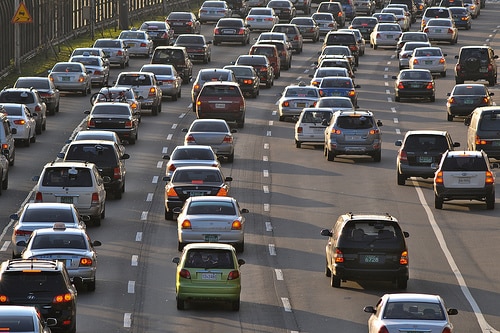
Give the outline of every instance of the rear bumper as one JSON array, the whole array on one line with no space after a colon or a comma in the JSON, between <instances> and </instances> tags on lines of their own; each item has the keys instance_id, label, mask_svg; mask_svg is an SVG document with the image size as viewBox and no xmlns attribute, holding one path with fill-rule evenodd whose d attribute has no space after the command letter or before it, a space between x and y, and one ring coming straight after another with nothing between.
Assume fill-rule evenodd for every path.
<instances>
[{"instance_id":1,"label":"rear bumper","mask_svg":"<svg viewBox=\"0 0 500 333\"><path fill-rule=\"evenodd\" d=\"M494 195L495 191L493 185L487 185L482 188L446 188L442 185L434 185L434 191L437 196L444 200L458 200L462 199L467 200L475 200L484 201L488 195L489 196Z\"/></svg>"}]
</instances>

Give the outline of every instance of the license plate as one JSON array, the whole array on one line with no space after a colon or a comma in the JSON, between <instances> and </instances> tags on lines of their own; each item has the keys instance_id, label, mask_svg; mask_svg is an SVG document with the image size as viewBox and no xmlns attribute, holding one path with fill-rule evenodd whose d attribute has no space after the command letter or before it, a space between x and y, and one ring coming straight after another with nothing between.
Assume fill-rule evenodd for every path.
<instances>
[{"instance_id":1,"label":"license plate","mask_svg":"<svg viewBox=\"0 0 500 333\"><path fill-rule=\"evenodd\" d=\"M63 76L61 79L63 80L61 81L70 81L71 78L67 76Z\"/></svg>"},{"instance_id":2,"label":"license plate","mask_svg":"<svg viewBox=\"0 0 500 333\"><path fill-rule=\"evenodd\" d=\"M429 60L426 60L425 63L427 65L432 65L433 61Z\"/></svg>"},{"instance_id":3,"label":"license plate","mask_svg":"<svg viewBox=\"0 0 500 333\"><path fill-rule=\"evenodd\" d=\"M475 102L471 99L466 99L465 101L464 99L464 104L465 104L469 105L474 103Z\"/></svg>"},{"instance_id":4,"label":"license plate","mask_svg":"<svg viewBox=\"0 0 500 333\"><path fill-rule=\"evenodd\" d=\"M257 22L262 22L264 20L260 19L256 19Z\"/></svg>"},{"instance_id":5,"label":"license plate","mask_svg":"<svg viewBox=\"0 0 500 333\"><path fill-rule=\"evenodd\" d=\"M225 104L220 103L216 103L218 104L215 104L215 108L220 109L221 109L225 108Z\"/></svg>"},{"instance_id":6,"label":"license plate","mask_svg":"<svg viewBox=\"0 0 500 333\"><path fill-rule=\"evenodd\" d=\"M388 39L392 39L393 37L393 35L387 35L386 38Z\"/></svg>"},{"instance_id":7,"label":"license plate","mask_svg":"<svg viewBox=\"0 0 500 333\"><path fill-rule=\"evenodd\" d=\"M373 264L372 263L376 264L383 263L383 258L377 255L364 255L360 257L363 263Z\"/></svg>"},{"instance_id":8,"label":"license plate","mask_svg":"<svg viewBox=\"0 0 500 333\"><path fill-rule=\"evenodd\" d=\"M276 10L275 8L275 13L278 14L280 13L280 10Z\"/></svg>"},{"instance_id":9,"label":"license plate","mask_svg":"<svg viewBox=\"0 0 500 333\"><path fill-rule=\"evenodd\" d=\"M435 29L434 32L437 33L441 33L442 30L440 29Z\"/></svg>"},{"instance_id":10,"label":"license plate","mask_svg":"<svg viewBox=\"0 0 500 333\"><path fill-rule=\"evenodd\" d=\"M214 273L202 273L201 275L201 279L204 280L216 280L217 278L216 274Z\"/></svg>"},{"instance_id":11,"label":"license plate","mask_svg":"<svg viewBox=\"0 0 500 333\"><path fill-rule=\"evenodd\" d=\"M302 108L306 107L306 103L296 103L297 108L298 107L302 107Z\"/></svg>"},{"instance_id":12,"label":"license plate","mask_svg":"<svg viewBox=\"0 0 500 333\"><path fill-rule=\"evenodd\" d=\"M205 242L218 242L218 235L209 234L204 236Z\"/></svg>"},{"instance_id":13,"label":"license plate","mask_svg":"<svg viewBox=\"0 0 500 333\"><path fill-rule=\"evenodd\" d=\"M470 178L468 178L460 177L462 178L458 178L458 184L470 184Z\"/></svg>"},{"instance_id":14,"label":"license plate","mask_svg":"<svg viewBox=\"0 0 500 333\"><path fill-rule=\"evenodd\" d=\"M422 156L418 157L419 164L420 163L432 163L433 158L429 156Z\"/></svg>"},{"instance_id":15,"label":"license plate","mask_svg":"<svg viewBox=\"0 0 500 333\"><path fill-rule=\"evenodd\" d=\"M199 196L203 196L204 194L204 192L198 191L192 191L188 193L190 194L189 195L192 197Z\"/></svg>"},{"instance_id":16,"label":"license plate","mask_svg":"<svg viewBox=\"0 0 500 333\"><path fill-rule=\"evenodd\" d=\"M136 44L134 43L128 43L127 45L132 48L136 46Z\"/></svg>"},{"instance_id":17,"label":"license plate","mask_svg":"<svg viewBox=\"0 0 500 333\"><path fill-rule=\"evenodd\" d=\"M224 30L223 33L226 34L234 34L237 32L233 29L229 30Z\"/></svg>"},{"instance_id":18,"label":"license plate","mask_svg":"<svg viewBox=\"0 0 500 333\"><path fill-rule=\"evenodd\" d=\"M179 26L184 24L181 22L174 22L173 25L175 26Z\"/></svg>"},{"instance_id":19,"label":"license plate","mask_svg":"<svg viewBox=\"0 0 500 333\"><path fill-rule=\"evenodd\" d=\"M356 141L361 140L361 136L347 136L345 137L346 141Z\"/></svg>"},{"instance_id":20,"label":"license plate","mask_svg":"<svg viewBox=\"0 0 500 333\"><path fill-rule=\"evenodd\" d=\"M411 88L420 88L420 84L411 84L411 86L410 84Z\"/></svg>"},{"instance_id":21,"label":"license plate","mask_svg":"<svg viewBox=\"0 0 500 333\"><path fill-rule=\"evenodd\" d=\"M63 203L68 203L72 204L73 202L73 197L71 196L63 196L61 197L60 198L60 202Z\"/></svg>"},{"instance_id":22,"label":"license plate","mask_svg":"<svg viewBox=\"0 0 500 333\"><path fill-rule=\"evenodd\" d=\"M500 146L500 141L492 141L492 146Z\"/></svg>"},{"instance_id":23,"label":"license plate","mask_svg":"<svg viewBox=\"0 0 500 333\"><path fill-rule=\"evenodd\" d=\"M484 73L488 72L488 69L486 68L481 68L480 67L479 72Z\"/></svg>"}]
</instances>

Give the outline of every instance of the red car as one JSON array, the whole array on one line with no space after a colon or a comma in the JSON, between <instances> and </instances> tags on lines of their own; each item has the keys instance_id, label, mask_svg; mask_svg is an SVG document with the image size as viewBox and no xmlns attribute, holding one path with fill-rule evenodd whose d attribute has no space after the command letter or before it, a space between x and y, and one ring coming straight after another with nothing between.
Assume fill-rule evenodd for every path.
<instances>
[{"instance_id":1,"label":"red car","mask_svg":"<svg viewBox=\"0 0 500 333\"><path fill-rule=\"evenodd\" d=\"M271 44L256 44L251 47L249 51L249 55L265 55L268 59L274 71L274 76L276 79L280 77L281 62L277 47Z\"/></svg>"}]
</instances>

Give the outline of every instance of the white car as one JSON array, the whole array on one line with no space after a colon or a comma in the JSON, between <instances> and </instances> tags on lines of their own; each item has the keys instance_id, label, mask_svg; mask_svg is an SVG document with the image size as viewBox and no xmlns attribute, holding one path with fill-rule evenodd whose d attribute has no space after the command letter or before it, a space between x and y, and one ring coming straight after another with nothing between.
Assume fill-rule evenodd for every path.
<instances>
[{"instance_id":1,"label":"white car","mask_svg":"<svg viewBox=\"0 0 500 333\"><path fill-rule=\"evenodd\" d=\"M129 54L132 55L148 57L152 54L154 49L153 42L147 32L138 30L125 30L120 33L118 38L123 40L128 49Z\"/></svg>"},{"instance_id":2,"label":"white car","mask_svg":"<svg viewBox=\"0 0 500 333\"><path fill-rule=\"evenodd\" d=\"M324 131L327 126L326 124L332 116L333 112L331 108L304 108L299 116L295 126L295 142L296 148L301 148L302 144L305 144L317 146L323 146L324 142Z\"/></svg>"},{"instance_id":3,"label":"white car","mask_svg":"<svg viewBox=\"0 0 500 333\"><path fill-rule=\"evenodd\" d=\"M370 43L373 48L376 49L380 46L396 47L399 38L403 31L402 30L400 25L396 23L378 23L374 28L374 29L370 35Z\"/></svg>"},{"instance_id":4,"label":"white car","mask_svg":"<svg viewBox=\"0 0 500 333\"><path fill-rule=\"evenodd\" d=\"M320 98L316 106L318 108L328 108L332 110L333 111L354 111L355 109L354 105L353 105L351 100L349 97L335 96L331 96L329 97L324 97Z\"/></svg>"},{"instance_id":5,"label":"white car","mask_svg":"<svg viewBox=\"0 0 500 333\"><path fill-rule=\"evenodd\" d=\"M29 109L25 104L9 103L0 104L0 112L7 114L7 118L11 124L11 128L16 128L15 134L13 134L15 141L22 141L26 147L31 143L36 142L36 121Z\"/></svg>"},{"instance_id":6,"label":"white car","mask_svg":"<svg viewBox=\"0 0 500 333\"><path fill-rule=\"evenodd\" d=\"M449 319L448 315L456 315L459 311L453 308L447 309L443 300L439 295L408 293L397 293L393 294L386 294L381 297L375 306L366 306L363 311L371 314L368 320L368 333L391 332L423 332L432 333L453 332L453 326Z\"/></svg>"},{"instance_id":7,"label":"white car","mask_svg":"<svg viewBox=\"0 0 500 333\"><path fill-rule=\"evenodd\" d=\"M273 8L255 7L256 8L251 8L245 19L245 23L249 26L250 30L271 30L275 24L279 23L279 17L275 13Z\"/></svg>"},{"instance_id":8,"label":"white car","mask_svg":"<svg viewBox=\"0 0 500 333\"><path fill-rule=\"evenodd\" d=\"M429 20L423 30L428 36L430 41L446 41L453 45L457 43L458 37L458 30L455 25L453 19L439 18L435 18Z\"/></svg>"},{"instance_id":9,"label":"white car","mask_svg":"<svg viewBox=\"0 0 500 333\"><path fill-rule=\"evenodd\" d=\"M284 90L278 102L279 116L279 121L284 121L286 117L291 117L300 115L300 114L304 108L315 107L316 104L320 97L319 92L317 88L313 86L299 85L288 85Z\"/></svg>"},{"instance_id":10,"label":"white car","mask_svg":"<svg viewBox=\"0 0 500 333\"><path fill-rule=\"evenodd\" d=\"M388 7L383 9L382 9L381 13L391 13L395 15L397 19L398 23L403 31L408 31L410 28L411 22L410 18L407 14L403 8L392 7Z\"/></svg>"},{"instance_id":11,"label":"white car","mask_svg":"<svg viewBox=\"0 0 500 333\"><path fill-rule=\"evenodd\" d=\"M409 61L415 49L421 47L431 47L431 44L428 42L417 42L409 41L405 43L404 44L397 56L399 61L399 70L409 68Z\"/></svg>"},{"instance_id":12,"label":"white car","mask_svg":"<svg viewBox=\"0 0 500 333\"><path fill-rule=\"evenodd\" d=\"M409 60L409 69L427 69L433 74L437 73L444 77L446 76L447 64L445 58L447 54L442 52L441 48L437 47L419 47L414 49L412 55Z\"/></svg>"}]
</instances>

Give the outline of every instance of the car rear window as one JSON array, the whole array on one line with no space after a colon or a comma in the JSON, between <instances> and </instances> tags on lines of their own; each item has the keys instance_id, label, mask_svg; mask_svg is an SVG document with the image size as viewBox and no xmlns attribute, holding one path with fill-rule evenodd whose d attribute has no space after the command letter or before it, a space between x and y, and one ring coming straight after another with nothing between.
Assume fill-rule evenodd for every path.
<instances>
[{"instance_id":1,"label":"car rear window","mask_svg":"<svg viewBox=\"0 0 500 333\"><path fill-rule=\"evenodd\" d=\"M449 17L449 13L447 9L446 10L442 9L427 9L424 16L426 17L443 18L447 18Z\"/></svg>"},{"instance_id":2,"label":"car rear window","mask_svg":"<svg viewBox=\"0 0 500 333\"><path fill-rule=\"evenodd\" d=\"M304 114L301 121L303 123L320 123L324 120L330 120L334 112L330 111L304 111Z\"/></svg>"},{"instance_id":3,"label":"car rear window","mask_svg":"<svg viewBox=\"0 0 500 333\"><path fill-rule=\"evenodd\" d=\"M120 75L118 79L118 80L117 84L122 85L132 85L136 86L147 85L152 85L151 78L149 75Z\"/></svg>"},{"instance_id":4,"label":"car rear window","mask_svg":"<svg viewBox=\"0 0 500 333\"><path fill-rule=\"evenodd\" d=\"M180 170L174 173L172 180L174 182L178 182L198 184L211 183L222 183L222 178L220 173L216 171L210 170Z\"/></svg>"},{"instance_id":5,"label":"car rear window","mask_svg":"<svg viewBox=\"0 0 500 333\"><path fill-rule=\"evenodd\" d=\"M257 8L252 8L249 13L249 15L272 15L272 13L271 9Z\"/></svg>"},{"instance_id":6,"label":"car rear window","mask_svg":"<svg viewBox=\"0 0 500 333\"><path fill-rule=\"evenodd\" d=\"M56 234L46 235L36 235L32 240L31 249L39 249L56 248L79 249L88 249L84 238L82 235Z\"/></svg>"},{"instance_id":7,"label":"car rear window","mask_svg":"<svg viewBox=\"0 0 500 333\"><path fill-rule=\"evenodd\" d=\"M251 48L251 54L258 55L262 55L269 56L271 57L275 55L275 52L273 48L269 47L261 47L257 46Z\"/></svg>"},{"instance_id":8,"label":"car rear window","mask_svg":"<svg viewBox=\"0 0 500 333\"><path fill-rule=\"evenodd\" d=\"M226 202L214 201L212 202L205 201L201 202L191 202L188 208L187 214L218 215L236 215L236 211L235 208L231 202Z\"/></svg>"},{"instance_id":9,"label":"car rear window","mask_svg":"<svg viewBox=\"0 0 500 333\"><path fill-rule=\"evenodd\" d=\"M147 72L151 72L155 74L156 75L172 75L172 67L166 65L164 66L144 66L141 71Z\"/></svg>"},{"instance_id":10,"label":"car rear window","mask_svg":"<svg viewBox=\"0 0 500 333\"><path fill-rule=\"evenodd\" d=\"M74 222L74 217L71 210L67 209L27 209L24 213L22 219L23 222L38 222L42 223L51 222Z\"/></svg>"},{"instance_id":11,"label":"car rear window","mask_svg":"<svg viewBox=\"0 0 500 333\"><path fill-rule=\"evenodd\" d=\"M500 129L500 113L495 113L492 112L488 113L484 113L480 122L479 126L481 130L488 131L499 131Z\"/></svg>"},{"instance_id":12,"label":"car rear window","mask_svg":"<svg viewBox=\"0 0 500 333\"><path fill-rule=\"evenodd\" d=\"M48 79L46 80L40 80L20 79L16 82L15 86L18 88L30 88L32 87L36 89L49 89L49 84Z\"/></svg>"},{"instance_id":13,"label":"car rear window","mask_svg":"<svg viewBox=\"0 0 500 333\"><path fill-rule=\"evenodd\" d=\"M372 117L362 116L340 116L337 121L337 125L339 128L348 129L368 129L373 127L374 125L374 121Z\"/></svg>"},{"instance_id":14,"label":"car rear window","mask_svg":"<svg viewBox=\"0 0 500 333\"><path fill-rule=\"evenodd\" d=\"M189 44L204 44L204 40L202 36L182 36L182 35L178 37L176 41L176 44L184 44L182 43Z\"/></svg>"},{"instance_id":15,"label":"car rear window","mask_svg":"<svg viewBox=\"0 0 500 333\"><path fill-rule=\"evenodd\" d=\"M239 19L230 19L224 20L222 19L218 21L217 26L218 27L243 27L244 25L244 24L243 20Z\"/></svg>"},{"instance_id":16,"label":"car rear window","mask_svg":"<svg viewBox=\"0 0 500 333\"><path fill-rule=\"evenodd\" d=\"M253 72L252 69L248 68L240 67L231 67L228 69L232 70L235 76L253 76Z\"/></svg>"},{"instance_id":17,"label":"car rear window","mask_svg":"<svg viewBox=\"0 0 500 333\"><path fill-rule=\"evenodd\" d=\"M351 80L341 79L330 79L326 78L322 80L321 84L321 88L352 88L353 86L352 82Z\"/></svg>"},{"instance_id":18,"label":"car rear window","mask_svg":"<svg viewBox=\"0 0 500 333\"><path fill-rule=\"evenodd\" d=\"M205 149L176 149L173 154L172 153L171 159L176 160L213 160L214 156L209 150Z\"/></svg>"},{"instance_id":19,"label":"car rear window","mask_svg":"<svg viewBox=\"0 0 500 333\"><path fill-rule=\"evenodd\" d=\"M212 85L208 86L203 86L202 90L200 93L200 97L215 97L219 96L228 97L239 97L241 96L241 92L239 90L236 86L218 85Z\"/></svg>"},{"instance_id":20,"label":"car rear window","mask_svg":"<svg viewBox=\"0 0 500 333\"><path fill-rule=\"evenodd\" d=\"M112 167L118 164L116 153L112 146L108 145L94 144L88 145L78 144L74 144L69 147L66 153L64 160L67 161L81 161L90 162L95 164L100 167Z\"/></svg>"},{"instance_id":21,"label":"car rear window","mask_svg":"<svg viewBox=\"0 0 500 333\"><path fill-rule=\"evenodd\" d=\"M319 91L315 88L311 89L305 88L296 87L298 88L288 88L285 94L285 97L319 97L318 92Z\"/></svg>"},{"instance_id":22,"label":"car rear window","mask_svg":"<svg viewBox=\"0 0 500 333\"><path fill-rule=\"evenodd\" d=\"M329 44L346 44L344 43L354 44L356 43L354 34L329 34L326 43Z\"/></svg>"},{"instance_id":23,"label":"car rear window","mask_svg":"<svg viewBox=\"0 0 500 333\"><path fill-rule=\"evenodd\" d=\"M213 250L209 249L205 250L190 250L186 255L186 260L184 266L187 268L211 268L230 269L234 269L235 265L234 264L233 257L231 252L226 250Z\"/></svg>"},{"instance_id":24,"label":"car rear window","mask_svg":"<svg viewBox=\"0 0 500 333\"><path fill-rule=\"evenodd\" d=\"M0 102L11 103L17 103L30 104L34 103L34 98L32 93L30 93L19 91L5 91L0 94Z\"/></svg>"},{"instance_id":25,"label":"car rear window","mask_svg":"<svg viewBox=\"0 0 500 333\"><path fill-rule=\"evenodd\" d=\"M0 106L0 110L2 113L6 113L9 116L22 116L23 114L23 108L19 107L19 105L12 106L8 106L4 105L2 109L1 104Z\"/></svg>"},{"instance_id":26,"label":"car rear window","mask_svg":"<svg viewBox=\"0 0 500 333\"><path fill-rule=\"evenodd\" d=\"M188 13L170 13L167 19L170 20L175 20L173 19L182 20L189 20L191 19L191 15Z\"/></svg>"},{"instance_id":27,"label":"car rear window","mask_svg":"<svg viewBox=\"0 0 500 333\"><path fill-rule=\"evenodd\" d=\"M38 271L33 270L29 272L18 271L4 272L0 281L0 289L2 293L8 295L13 298L25 297L35 291L43 290L55 293L64 291L61 287L66 285L66 284L60 272Z\"/></svg>"},{"instance_id":28,"label":"car rear window","mask_svg":"<svg viewBox=\"0 0 500 333\"><path fill-rule=\"evenodd\" d=\"M384 319L400 319L423 320L445 320L445 318L442 307L438 303L420 302L408 302L389 302L386 307L383 316Z\"/></svg>"},{"instance_id":29,"label":"car rear window","mask_svg":"<svg viewBox=\"0 0 500 333\"><path fill-rule=\"evenodd\" d=\"M65 64L57 64L53 67L52 72L78 72L76 73L82 72L82 68L81 65Z\"/></svg>"},{"instance_id":30,"label":"car rear window","mask_svg":"<svg viewBox=\"0 0 500 333\"><path fill-rule=\"evenodd\" d=\"M383 221L371 220L354 220L356 221L351 221L345 225L340 236L339 242L340 242L339 246L343 246L350 244L357 247L362 245L360 244L371 244L375 246L379 243L399 245L402 240L402 231L393 223L388 223Z\"/></svg>"},{"instance_id":31,"label":"car rear window","mask_svg":"<svg viewBox=\"0 0 500 333\"><path fill-rule=\"evenodd\" d=\"M483 85L477 86L461 85L459 86L455 86L453 93L455 95L481 95L486 94L485 88Z\"/></svg>"},{"instance_id":32,"label":"car rear window","mask_svg":"<svg viewBox=\"0 0 500 333\"><path fill-rule=\"evenodd\" d=\"M89 169L85 168L51 167L53 168L47 168L44 174L42 182L42 186L63 187L92 187L93 185L91 174Z\"/></svg>"},{"instance_id":33,"label":"car rear window","mask_svg":"<svg viewBox=\"0 0 500 333\"><path fill-rule=\"evenodd\" d=\"M475 58L483 60L487 60L488 58L488 50L484 48L465 48L461 50L460 57L464 59Z\"/></svg>"},{"instance_id":34,"label":"car rear window","mask_svg":"<svg viewBox=\"0 0 500 333\"><path fill-rule=\"evenodd\" d=\"M292 19L291 23L299 25L314 25L314 23L311 19L303 18L305 19L299 18L297 18Z\"/></svg>"},{"instance_id":35,"label":"car rear window","mask_svg":"<svg viewBox=\"0 0 500 333\"><path fill-rule=\"evenodd\" d=\"M332 107L347 108L351 108L353 107L352 102L348 99L342 99L334 98L336 99L325 98L321 98L318 103L316 107Z\"/></svg>"},{"instance_id":36,"label":"car rear window","mask_svg":"<svg viewBox=\"0 0 500 333\"><path fill-rule=\"evenodd\" d=\"M197 122L193 124L189 130L191 132L228 132L228 128L225 123L221 122Z\"/></svg>"},{"instance_id":37,"label":"car rear window","mask_svg":"<svg viewBox=\"0 0 500 333\"><path fill-rule=\"evenodd\" d=\"M97 40L94 45L95 47L106 48L121 48L121 44L120 41L114 40Z\"/></svg>"},{"instance_id":38,"label":"car rear window","mask_svg":"<svg viewBox=\"0 0 500 333\"><path fill-rule=\"evenodd\" d=\"M91 57L87 57L83 56L84 57L74 57L70 60L73 62L78 62L84 64L84 65L97 66L99 65L99 60L96 58Z\"/></svg>"},{"instance_id":39,"label":"car rear window","mask_svg":"<svg viewBox=\"0 0 500 333\"><path fill-rule=\"evenodd\" d=\"M217 71L202 71L200 74L200 80L205 81L213 81L211 80L220 81L225 81L229 80L229 73L225 71L219 71L221 70Z\"/></svg>"},{"instance_id":40,"label":"car rear window","mask_svg":"<svg viewBox=\"0 0 500 333\"><path fill-rule=\"evenodd\" d=\"M341 10L341 6L340 8L339 4L331 3L321 3L317 11L320 12L328 12L332 13L333 12L337 12Z\"/></svg>"},{"instance_id":41,"label":"car rear window","mask_svg":"<svg viewBox=\"0 0 500 333\"><path fill-rule=\"evenodd\" d=\"M127 104L122 105L118 104L112 105L102 105L96 104L93 108L91 113L94 115L110 114L115 115L129 115L130 111Z\"/></svg>"},{"instance_id":42,"label":"car rear window","mask_svg":"<svg viewBox=\"0 0 500 333\"><path fill-rule=\"evenodd\" d=\"M33 317L29 316L14 315L6 317L0 317L0 326L2 332L34 332L34 326Z\"/></svg>"},{"instance_id":43,"label":"car rear window","mask_svg":"<svg viewBox=\"0 0 500 333\"><path fill-rule=\"evenodd\" d=\"M487 167L485 159L481 157L469 156L448 156L443 162L441 169L443 171L486 171Z\"/></svg>"},{"instance_id":44,"label":"car rear window","mask_svg":"<svg viewBox=\"0 0 500 333\"><path fill-rule=\"evenodd\" d=\"M375 26L378 22L379 21L375 18L354 18L352 21L351 25L371 26Z\"/></svg>"}]
</instances>

